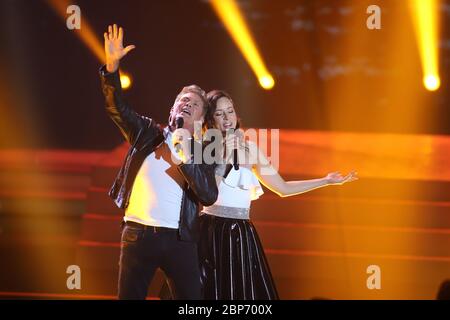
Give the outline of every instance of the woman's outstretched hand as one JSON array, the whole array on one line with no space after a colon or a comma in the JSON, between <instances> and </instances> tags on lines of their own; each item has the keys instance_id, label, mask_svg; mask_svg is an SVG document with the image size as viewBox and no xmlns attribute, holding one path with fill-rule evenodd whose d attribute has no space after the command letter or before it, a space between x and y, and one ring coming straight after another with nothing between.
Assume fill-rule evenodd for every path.
<instances>
[{"instance_id":1,"label":"woman's outstretched hand","mask_svg":"<svg viewBox=\"0 0 450 320\"><path fill-rule=\"evenodd\" d=\"M335 172L329 173L326 177L326 179L330 185L341 185L348 182L354 181L359 179L356 171L353 171L344 177L339 172Z\"/></svg>"},{"instance_id":2,"label":"woman's outstretched hand","mask_svg":"<svg viewBox=\"0 0 450 320\"><path fill-rule=\"evenodd\" d=\"M104 41L106 64L106 68L109 73L114 72L118 69L119 65L119 61L130 51L136 47L134 45L130 45L124 48L123 45L123 38L124 32L122 27L118 28L119 27L115 24L112 26L108 26L108 32L104 32Z\"/></svg>"}]
</instances>

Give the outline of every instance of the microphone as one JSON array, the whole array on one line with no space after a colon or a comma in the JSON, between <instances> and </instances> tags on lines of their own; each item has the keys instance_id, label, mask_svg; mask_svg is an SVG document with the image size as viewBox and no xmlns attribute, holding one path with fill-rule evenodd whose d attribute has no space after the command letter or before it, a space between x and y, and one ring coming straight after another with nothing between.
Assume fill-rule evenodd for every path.
<instances>
[{"instance_id":1,"label":"microphone","mask_svg":"<svg viewBox=\"0 0 450 320\"><path fill-rule=\"evenodd\" d=\"M183 128L184 122L184 118L180 116L177 116L175 120L177 130L178 129Z\"/></svg>"},{"instance_id":2,"label":"microphone","mask_svg":"<svg viewBox=\"0 0 450 320\"><path fill-rule=\"evenodd\" d=\"M233 166L235 170L239 170L238 156L238 152L236 148L233 151Z\"/></svg>"},{"instance_id":3,"label":"microphone","mask_svg":"<svg viewBox=\"0 0 450 320\"><path fill-rule=\"evenodd\" d=\"M239 170L238 156L238 152L237 148L234 148L233 151L233 161L232 161L234 169L237 170ZM233 134L235 131L235 129L228 129L227 133L229 134Z\"/></svg>"},{"instance_id":4,"label":"microphone","mask_svg":"<svg viewBox=\"0 0 450 320\"><path fill-rule=\"evenodd\" d=\"M184 121L183 117L179 116L177 116L175 120L176 125L176 129L178 129L183 128L184 122ZM181 146L179 142L177 142L174 147L177 153L180 151L182 146Z\"/></svg>"}]
</instances>

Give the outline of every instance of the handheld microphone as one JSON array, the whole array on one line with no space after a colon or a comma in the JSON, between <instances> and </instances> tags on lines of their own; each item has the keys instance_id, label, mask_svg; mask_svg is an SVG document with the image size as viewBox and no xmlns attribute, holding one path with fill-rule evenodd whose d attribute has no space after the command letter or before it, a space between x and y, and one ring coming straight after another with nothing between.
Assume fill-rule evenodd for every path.
<instances>
[{"instance_id":1,"label":"handheld microphone","mask_svg":"<svg viewBox=\"0 0 450 320\"><path fill-rule=\"evenodd\" d=\"M176 125L176 129L178 129L183 128L184 122L184 121L183 117L179 116L177 116L175 120ZM181 150L181 146L179 142L177 142L174 147L177 153Z\"/></svg>"},{"instance_id":2,"label":"handheld microphone","mask_svg":"<svg viewBox=\"0 0 450 320\"><path fill-rule=\"evenodd\" d=\"M233 152L233 165L235 170L239 170L238 156L238 152L236 148L235 148Z\"/></svg>"},{"instance_id":3,"label":"handheld microphone","mask_svg":"<svg viewBox=\"0 0 450 320\"><path fill-rule=\"evenodd\" d=\"M232 161L234 169L237 170L239 170L238 156L238 152L237 148L234 148L233 151L233 161ZM235 129L228 129L227 133L229 134L233 134L235 131Z\"/></svg>"},{"instance_id":4,"label":"handheld microphone","mask_svg":"<svg viewBox=\"0 0 450 320\"><path fill-rule=\"evenodd\" d=\"M177 116L175 120L177 130L178 129L183 128L184 122L184 118L180 116Z\"/></svg>"}]
</instances>

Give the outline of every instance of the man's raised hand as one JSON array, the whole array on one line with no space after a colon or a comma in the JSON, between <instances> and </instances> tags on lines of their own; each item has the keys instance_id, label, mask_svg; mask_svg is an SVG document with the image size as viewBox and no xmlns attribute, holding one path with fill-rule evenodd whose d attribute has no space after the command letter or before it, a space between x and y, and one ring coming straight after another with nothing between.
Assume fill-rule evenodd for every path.
<instances>
[{"instance_id":1,"label":"man's raised hand","mask_svg":"<svg viewBox=\"0 0 450 320\"><path fill-rule=\"evenodd\" d=\"M106 68L109 73L114 72L118 69L119 65L119 61L130 51L136 47L134 45L130 45L124 48L123 45L123 36L124 32L122 27L118 28L119 27L115 24L112 26L108 26L108 32L104 32L104 40L106 64Z\"/></svg>"}]
</instances>

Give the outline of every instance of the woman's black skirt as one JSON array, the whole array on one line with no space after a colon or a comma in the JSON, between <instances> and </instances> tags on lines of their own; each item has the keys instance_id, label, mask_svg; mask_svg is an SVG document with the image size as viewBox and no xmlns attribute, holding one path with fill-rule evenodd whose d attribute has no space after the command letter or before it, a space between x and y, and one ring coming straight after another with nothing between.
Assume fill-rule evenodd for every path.
<instances>
[{"instance_id":1,"label":"woman's black skirt","mask_svg":"<svg viewBox=\"0 0 450 320\"><path fill-rule=\"evenodd\" d=\"M201 277L205 299L216 300L265 300L278 299L278 294L259 238L253 224L248 220L225 218L205 214L200 217L200 231L199 253Z\"/></svg>"}]
</instances>

